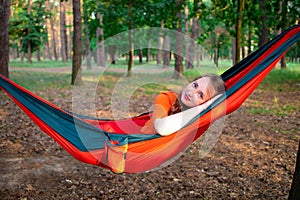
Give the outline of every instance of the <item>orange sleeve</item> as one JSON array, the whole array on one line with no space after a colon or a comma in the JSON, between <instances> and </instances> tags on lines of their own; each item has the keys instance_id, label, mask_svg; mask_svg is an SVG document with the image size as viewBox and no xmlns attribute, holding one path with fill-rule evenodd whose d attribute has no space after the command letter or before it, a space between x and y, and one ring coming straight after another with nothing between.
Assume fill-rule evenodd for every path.
<instances>
[{"instance_id":1,"label":"orange sleeve","mask_svg":"<svg viewBox=\"0 0 300 200\"><path fill-rule=\"evenodd\" d=\"M142 132L147 133L153 133L155 132L154 125L154 121L158 118L162 118L166 116L168 116L168 114L172 106L176 100L177 96L174 92L163 92L156 96L154 103L153 112L151 119L146 123L142 129Z\"/></svg>"}]
</instances>

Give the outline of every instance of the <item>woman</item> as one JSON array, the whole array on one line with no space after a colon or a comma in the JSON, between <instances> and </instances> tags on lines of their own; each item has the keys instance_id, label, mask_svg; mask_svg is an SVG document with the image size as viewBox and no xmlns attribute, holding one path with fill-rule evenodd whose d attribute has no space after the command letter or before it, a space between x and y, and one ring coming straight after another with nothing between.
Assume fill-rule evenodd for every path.
<instances>
[{"instance_id":1,"label":"woman","mask_svg":"<svg viewBox=\"0 0 300 200\"><path fill-rule=\"evenodd\" d=\"M177 131L189 121L197 114L206 108L221 94L225 91L224 83L221 77L217 75L212 74L208 74L197 78L190 83L183 89L179 95L174 92L170 91L161 93L155 98L153 112L151 119L148 121L142 129L142 132L147 133L151 133L156 132L163 136L168 135L173 133Z\"/></svg>"}]
</instances>

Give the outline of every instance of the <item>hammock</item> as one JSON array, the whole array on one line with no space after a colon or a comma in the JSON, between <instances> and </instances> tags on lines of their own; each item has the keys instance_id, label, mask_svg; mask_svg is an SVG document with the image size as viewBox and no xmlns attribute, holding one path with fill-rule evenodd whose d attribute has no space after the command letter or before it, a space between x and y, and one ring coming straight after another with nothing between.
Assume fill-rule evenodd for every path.
<instances>
[{"instance_id":1,"label":"hammock","mask_svg":"<svg viewBox=\"0 0 300 200\"><path fill-rule=\"evenodd\" d=\"M189 145L203 134L209 127L212 122L223 116L232 112L242 105L242 104L256 88L272 69L281 58L300 37L300 25L296 25L283 32L265 45L234 66L229 69L221 75L226 85L226 92L209 106L209 107L200 113L178 132L167 136L161 136L155 133L147 134L141 134L140 129L151 118L151 112L131 118L119 120L95 119L75 114L62 109L50 103L27 90L1 75L0 76L0 87L39 127L74 157L83 162L107 168L116 173L135 173L148 171L158 167L186 149Z\"/></svg>"}]
</instances>

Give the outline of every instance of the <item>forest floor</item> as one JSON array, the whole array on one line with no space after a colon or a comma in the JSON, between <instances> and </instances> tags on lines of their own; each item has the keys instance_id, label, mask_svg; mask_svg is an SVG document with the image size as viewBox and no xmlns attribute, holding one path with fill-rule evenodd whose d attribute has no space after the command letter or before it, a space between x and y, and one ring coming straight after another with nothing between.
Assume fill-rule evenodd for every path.
<instances>
[{"instance_id":1,"label":"forest floor","mask_svg":"<svg viewBox=\"0 0 300 200\"><path fill-rule=\"evenodd\" d=\"M80 162L72 157L55 142L38 128L4 93L0 91L0 199L44 199L155 199L287 199L289 192L294 171L299 134L300 120L299 100L300 92L299 85L291 84L292 90L275 91L258 88L246 101L240 108L225 118L225 124L221 135L217 143L207 156L201 158L199 154L201 143L197 141L179 158L166 167L146 173L132 174L115 174L105 169ZM72 95L70 90L50 89L46 91L37 92L41 96L54 96L52 102L65 109L69 108ZM143 102L132 102L137 104L150 105L153 97L145 96ZM133 113L143 113L146 106L134 106ZM103 117L110 117L106 112L102 111ZM278 107L282 108L279 113Z\"/></svg>"}]
</instances>

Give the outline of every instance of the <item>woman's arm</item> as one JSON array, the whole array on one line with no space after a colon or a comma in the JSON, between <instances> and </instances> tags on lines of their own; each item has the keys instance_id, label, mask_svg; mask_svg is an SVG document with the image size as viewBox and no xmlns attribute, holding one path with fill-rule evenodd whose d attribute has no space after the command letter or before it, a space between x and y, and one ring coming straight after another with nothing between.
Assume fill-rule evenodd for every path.
<instances>
[{"instance_id":1,"label":"woman's arm","mask_svg":"<svg viewBox=\"0 0 300 200\"><path fill-rule=\"evenodd\" d=\"M215 100L222 95L218 95L204 103L198 106L189 109L179 113L165 117L161 118L157 118L154 123L154 127L157 133L158 133L163 136L169 135L179 130L183 127L192 119L198 114L204 110Z\"/></svg>"},{"instance_id":2,"label":"woman's arm","mask_svg":"<svg viewBox=\"0 0 300 200\"><path fill-rule=\"evenodd\" d=\"M174 101L176 101L177 97L177 96L175 93L171 92L162 92L158 95L157 95L154 102L153 111L151 118L142 128L141 131L143 133L151 133L156 132L154 127L154 123L156 119L164 118L164 117L168 116L168 113L171 108Z\"/></svg>"}]
</instances>

